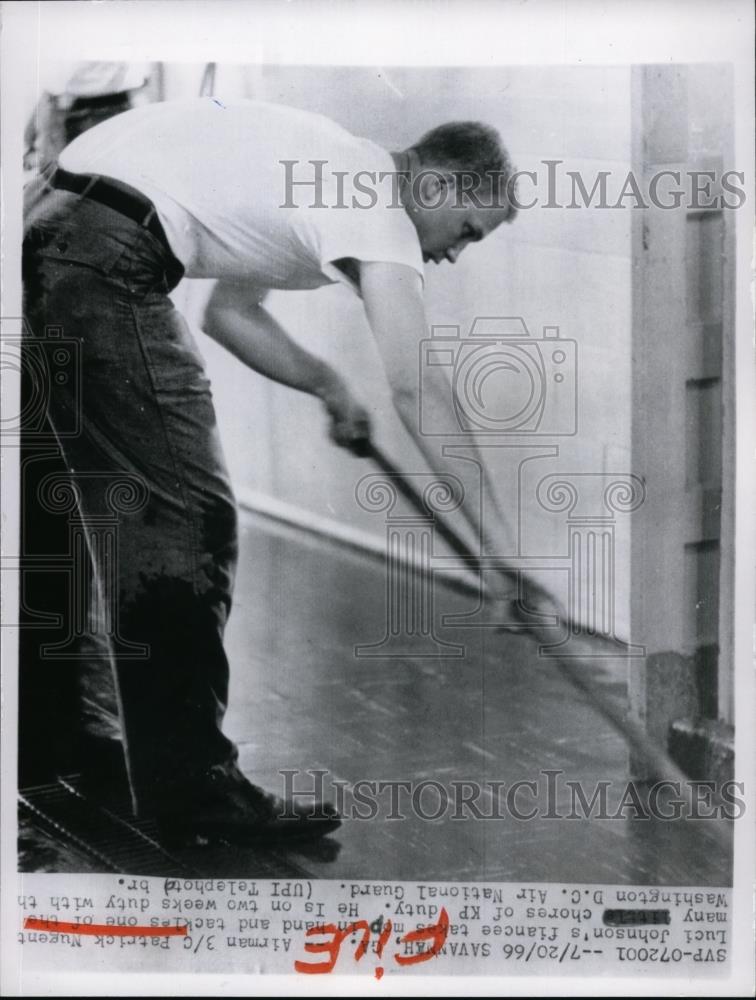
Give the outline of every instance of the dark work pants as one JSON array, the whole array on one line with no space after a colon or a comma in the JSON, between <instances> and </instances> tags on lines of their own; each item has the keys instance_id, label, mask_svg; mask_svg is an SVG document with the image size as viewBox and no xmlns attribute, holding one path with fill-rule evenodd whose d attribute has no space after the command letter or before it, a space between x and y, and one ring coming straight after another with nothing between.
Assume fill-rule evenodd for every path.
<instances>
[{"instance_id":1,"label":"dark work pants","mask_svg":"<svg viewBox=\"0 0 756 1000\"><path fill-rule=\"evenodd\" d=\"M105 619L102 670L114 672L130 782L137 807L142 814L186 808L208 767L236 759L236 747L220 732L228 691L228 667L222 637L230 607L237 551L236 510L220 445L210 389L200 356L187 325L167 296L181 277L182 267L153 234L111 209L69 193L55 191L29 214L24 247L25 313L33 352L48 359L50 382L48 413L68 470L67 481L40 484L40 499L49 510L76 502L98 584L70 597L69 614L81 616L82 601L99 600L100 612L88 619ZM78 364L61 379L53 359L58 338L74 346Z\"/></svg>"}]
</instances>

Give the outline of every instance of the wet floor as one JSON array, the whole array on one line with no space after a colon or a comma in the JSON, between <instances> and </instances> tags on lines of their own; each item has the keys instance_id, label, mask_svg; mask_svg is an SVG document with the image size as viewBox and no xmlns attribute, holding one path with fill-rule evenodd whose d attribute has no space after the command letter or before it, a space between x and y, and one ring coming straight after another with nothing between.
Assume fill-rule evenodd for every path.
<instances>
[{"instance_id":1,"label":"wet floor","mask_svg":"<svg viewBox=\"0 0 756 1000\"><path fill-rule=\"evenodd\" d=\"M381 643L387 632L386 567L379 561L295 530L244 514L239 576L226 642L232 666L231 702L224 729L240 746L240 763L252 781L280 794L292 789L303 797L319 786L342 807L346 819L338 833L307 849L259 857L254 851L232 848L180 852L179 862L206 875L299 871L321 878L596 882L725 886L730 880L730 861L708 822L638 818L628 799L628 752L625 743L525 636L514 636L491 629L453 629L442 624L443 615L474 611L476 596L439 583L433 588L435 636L449 645L430 648L427 638L398 636L388 658L356 655L355 648ZM28 815L23 818L21 867L25 870L102 870L85 851L45 831ZM609 697L624 705L626 663L597 660L590 679ZM582 803L598 794L591 819L581 818ZM605 794L604 814L618 818L594 818ZM439 656L461 646L462 656Z\"/></svg>"}]
</instances>

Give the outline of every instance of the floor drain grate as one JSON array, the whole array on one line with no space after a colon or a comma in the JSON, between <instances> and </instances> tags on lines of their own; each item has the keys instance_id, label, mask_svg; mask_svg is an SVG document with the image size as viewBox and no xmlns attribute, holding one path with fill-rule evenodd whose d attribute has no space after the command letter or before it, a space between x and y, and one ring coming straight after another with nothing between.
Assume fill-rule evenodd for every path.
<instances>
[{"instance_id":1,"label":"floor drain grate","mask_svg":"<svg viewBox=\"0 0 756 1000\"><path fill-rule=\"evenodd\" d=\"M109 803L107 808L88 799L82 791L78 774L58 779L53 783L24 788L19 791L19 807L32 829L36 827L62 844L68 844L93 861L91 870L136 875L170 877L228 877L228 864L240 865L236 875L250 875L250 868L258 878L307 877L308 873L298 865L272 851L250 850L221 846L181 851L179 857L163 848L158 841L154 821L135 819L128 800ZM34 847L27 854L25 870L37 870L33 864Z\"/></svg>"}]
</instances>

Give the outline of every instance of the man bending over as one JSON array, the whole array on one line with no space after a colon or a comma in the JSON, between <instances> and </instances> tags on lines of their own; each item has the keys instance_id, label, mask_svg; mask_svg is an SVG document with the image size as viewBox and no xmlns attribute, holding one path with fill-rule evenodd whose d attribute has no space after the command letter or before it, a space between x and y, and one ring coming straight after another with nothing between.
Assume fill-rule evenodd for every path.
<instances>
[{"instance_id":1,"label":"man bending over","mask_svg":"<svg viewBox=\"0 0 756 1000\"><path fill-rule=\"evenodd\" d=\"M368 413L338 372L297 344L267 311L263 300L269 289L311 289L334 282L346 282L361 298L384 364L397 412L436 473L457 472L419 434L416 374L418 343L426 334L423 300L424 263L454 262L469 243L481 240L515 213L504 196L511 167L496 132L468 121L440 126L404 152L391 153L320 116L270 103L205 99L147 105L119 115L86 132L63 151L48 194L27 218L24 264L26 318L37 339L53 324L81 343L82 373L81 434L58 437L65 461L74 476L84 528L93 533L102 507L102 475L128 475L144 487L144 501L120 520L113 616L122 639L148 650L142 659L112 658L130 786L137 812L158 819L165 837L246 840L262 836L318 836L340 824L332 807L297 809L251 784L237 767L237 749L221 731L230 674L222 637L230 608L237 548L236 509L220 445L210 390L199 351L168 295L183 277L218 279L204 316L204 330L251 368L276 381L319 397L330 416L333 439L359 454L369 447ZM66 384L54 386L48 414L55 428L65 428L74 402ZM450 386L439 374L438 393L423 405L444 426ZM105 579L107 553L90 544L96 573ZM477 535L482 531L475 504L464 510ZM496 511L489 483L483 482L485 509Z\"/></svg>"}]
</instances>

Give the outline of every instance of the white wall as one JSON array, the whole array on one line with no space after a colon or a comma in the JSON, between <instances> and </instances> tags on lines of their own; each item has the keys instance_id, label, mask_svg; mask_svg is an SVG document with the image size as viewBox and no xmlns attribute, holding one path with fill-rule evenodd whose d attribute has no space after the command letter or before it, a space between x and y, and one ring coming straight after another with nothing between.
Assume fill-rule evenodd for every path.
<instances>
[{"instance_id":1,"label":"white wall","mask_svg":"<svg viewBox=\"0 0 756 1000\"><path fill-rule=\"evenodd\" d=\"M521 212L513 224L503 226L481 244L467 249L457 265L429 266L426 285L428 323L469 325L476 315L521 315L535 337L544 325L559 325L562 336L579 342L579 433L573 438L545 439L559 445L560 456L530 465L537 477L549 472L629 472L630 414L630 211L539 209ZM497 126L518 168L543 170L542 159L563 159L561 171L582 170L589 186L598 170L611 170L623 178L630 165L630 76L625 68L406 69L273 67L248 70L219 68L216 92L260 97L318 111L394 150L405 146L442 121L471 118ZM355 483L371 468L329 444L318 402L272 384L245 370L203 337L233 478L240 488L251 488L383 537L382 517L362 511L354 501ZM296 338L340 367L372 408L378 442L404 468L416 472L426 467L393 414L377 355L358 299L341 286L311 292L273 293L268 305ZM528 479L522 511L524 554L562 555L566 538L564 516L545 513L532 499L533 481ZM627 629L629 524L618 522L617 610L620 627ZM500 495L515 522L514 453L497 450L489 461ZM177 86L176 67L167 67L167 97L199 85L200 67L182 69Z\"/></svg>"}]
</instances>

